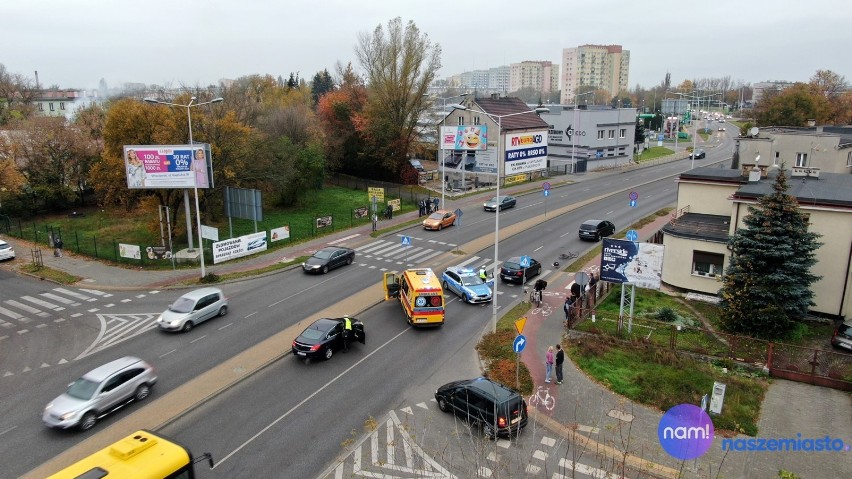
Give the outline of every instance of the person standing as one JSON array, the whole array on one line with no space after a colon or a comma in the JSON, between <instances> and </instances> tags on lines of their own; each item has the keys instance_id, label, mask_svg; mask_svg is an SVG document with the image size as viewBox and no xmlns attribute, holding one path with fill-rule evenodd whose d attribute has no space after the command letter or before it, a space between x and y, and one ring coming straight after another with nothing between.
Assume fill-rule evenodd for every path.
<instances>
[{"instance_id":1,"label":"person standing","mask_svg":"<svg viewBox=\"0 0 852 479\"><path fill-rule=\"evenodd\" d=\"M561 344L557 344L556 347L555 363L556 381L557 384L563 384L563 374L564 352L562 349Z\"/></svg>"},{"instance_id":2,"label":"person standing","mask_svg":"<svg viewBox=\"0 0 852 479\"><path fill-rule=\"evenodd\" d=\"M352 334L352 323L350 318L347 315L344 319L343 340L343 352L348 352Z\"/></svg>"},{"instance_id":3,"label":"person standing","mask_svg":"<svg viewBox=\"0 0 852 479\"><path fill-rule=\"evenodd\" d=\"M551 376L554 363L554 350L553 346L548 346L546 357L546 378L545 383L551 383Z\"/></svg>"}]
</instances>

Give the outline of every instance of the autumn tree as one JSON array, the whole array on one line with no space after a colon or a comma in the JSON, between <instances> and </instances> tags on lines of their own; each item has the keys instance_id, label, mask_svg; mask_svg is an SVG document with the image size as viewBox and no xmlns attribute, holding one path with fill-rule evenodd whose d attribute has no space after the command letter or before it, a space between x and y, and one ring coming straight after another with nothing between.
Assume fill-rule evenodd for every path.
<instances>
[{"instance_id":1,"label":"autumn tree","mask_svg":"<svg viewBox=\"0 0 852 479\"><path fill-rule=\"evenodd\" d=\"M8 72L5 66L0 62L0 125L4 125L13 120L20 120L28 118L35 112L33 101L38 91L37 86L34 80L21 74Z\"/></svg>"},{"instance_id":2,"label":"autumn tree","mask_svg":"<svg viewBox=\"0 0 852 479\"><path fill-rule=\"evenodd\" d=\"M849 101L849 93L847 93L849 86L844 77L830 70L818 70L810 80L809 85L814 93L825 97L829 105L829 122L836 125L843 125L848 123L849 113L848 103Z\"/></svg>"},{"instance_id":3,"label":"autumn tree","mask_svg":"<svg viewBox=\"0 0 852 479\"><path fill-rule=\"evenodd\" d=\"M827 123L831 115L831 107L827 98L819 93L810 85L802 83L797 83L781 92L766 94L754 108L755 120L759 126L781 126L804 127L811 118L819 124Z\"/></svg>"},{"instance_id":4,"label":"autumn tree","mask_svg":"<svg viewBox=\"0 0 852 479\"><path fill-rule=\"evenodd\" d=\"M373 175L397 178L417 136L417 123L428 106L424 98L440 67L440 46L431 42L427 34L421 32L411 20L405 25L398 17L389 21L386 30L379 24L372 34L360 33L355 50L356 55L366 74L368 96L364 115L356 125L363 134L368 147L363 156L364 165L373 168Z\"/></svg>"},{"instance_id":5,"label":"autumn tree","mask_svg":"<svg viewBox=\"0 0 852 479\"><path fill-rule=\"evenodd\" d=\"M810 272L816 261L816 251L822 244L818 242L819 234L808 231L808 220L799 209L796 199L787 193L787 177L782 166L778 171L771 193L761 197L756 206L749 206L747 215L743 220L744 226L738 229L727 244L731 252L729 265L723 276L723 286L719 293L722 300L722 324L727 331L767 339L781 339L788 335L805 316L813 302L812 285L821 278Z\"/></svg>"},{"instance_id":6,"label":"autumn tree","mask_svg":"<svg viewBox=\"0 0 852 479\"><path fill-rule=\"evenodd\" d=\"M320 97L334 90L336 86L333 79L327 69L324 70L315 74L311 83L312 99L314 105L318 104Z\"/></svg>"}]
</instances>

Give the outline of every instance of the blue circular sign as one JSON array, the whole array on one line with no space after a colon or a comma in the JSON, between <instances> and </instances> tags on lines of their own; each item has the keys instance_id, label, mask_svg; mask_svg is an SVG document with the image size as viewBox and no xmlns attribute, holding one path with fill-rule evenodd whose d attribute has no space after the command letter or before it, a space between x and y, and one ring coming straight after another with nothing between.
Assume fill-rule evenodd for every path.
<instances>
[{"instance_id":1,"label":"blue circular sign","mask_svg":"<svg viewBox=\"0 0 852 479\"><path fill-rule=\"evenodd\" d=\"M638 237L638 233L634 230L629 230L626 234L626 239L633 242L637 241Z\"/></svg>"},{"instance_id":2,"label":"blue circular sign","mask_svg":"<svg viewBox=\"0 0 852 479\"><path fill-rule=\"evenodd\" d=\"M633 191L629 193L629 199L632 200L638 200L639 195L638 192Z\"/></svg>"},{"instance_id":3,"label":"blue circular sign","mask_svg":"<svg viewBox=\"0 0 852 479\"><path fill-rule=\"evenodd\" d=\"M544 190L549 190L551 188L551 184L548 182L544 182L543 185L542 184Z\"/></svg>"},{"instance_id":4,"label":"blue circular sign","mask_svg":"<svg viewBox=\"0 0 852 479\"><path fill-rule=\"evenodd\" d=\"M526 344L526 339L524 335L518 335L513 342L513 348L514 352L518 353L522 352Z\"/></svg>"}]
</instances>

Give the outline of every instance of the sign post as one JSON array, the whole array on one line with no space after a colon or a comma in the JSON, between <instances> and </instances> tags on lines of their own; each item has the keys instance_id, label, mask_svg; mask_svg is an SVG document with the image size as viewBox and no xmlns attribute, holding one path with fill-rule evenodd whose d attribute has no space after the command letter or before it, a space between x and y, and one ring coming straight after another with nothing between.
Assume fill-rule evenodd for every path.
<instances>
[{"instance_id":1,"label":"sign post","mask_svg":"<svg viewBox=\"0 0 852 479\"><path fill-rule=\"evenodd\" d=\"M520 353L524 350L526 342L526 337L519 333L513 342L513 349L516 354L516 387L519 391L520 388L519 383L519 361ZM518 326L517 322L518 324L522 319L525 323L526 318L524 317L516 321L516 329ZM521 325L519 330L523 330L523 325Z\"/></svg>"}]
</instances>

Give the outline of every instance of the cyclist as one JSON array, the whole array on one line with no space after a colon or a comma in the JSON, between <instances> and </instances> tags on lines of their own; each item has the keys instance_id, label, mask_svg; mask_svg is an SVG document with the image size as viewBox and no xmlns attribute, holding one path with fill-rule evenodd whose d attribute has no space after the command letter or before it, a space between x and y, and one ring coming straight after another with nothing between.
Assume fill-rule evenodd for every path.
<instances>
[{"instance_id":1,"label":"cyclist","mask_svg":"<svg viewBox=\"0 0 852 479\"><path fill-rule=\"evenodd\" d=\"M542 295L547 286L547 282L543 279L539 279L534 283L533 295L535 301L540 305L542 299Z\"/></svg>"}]
</instances>

